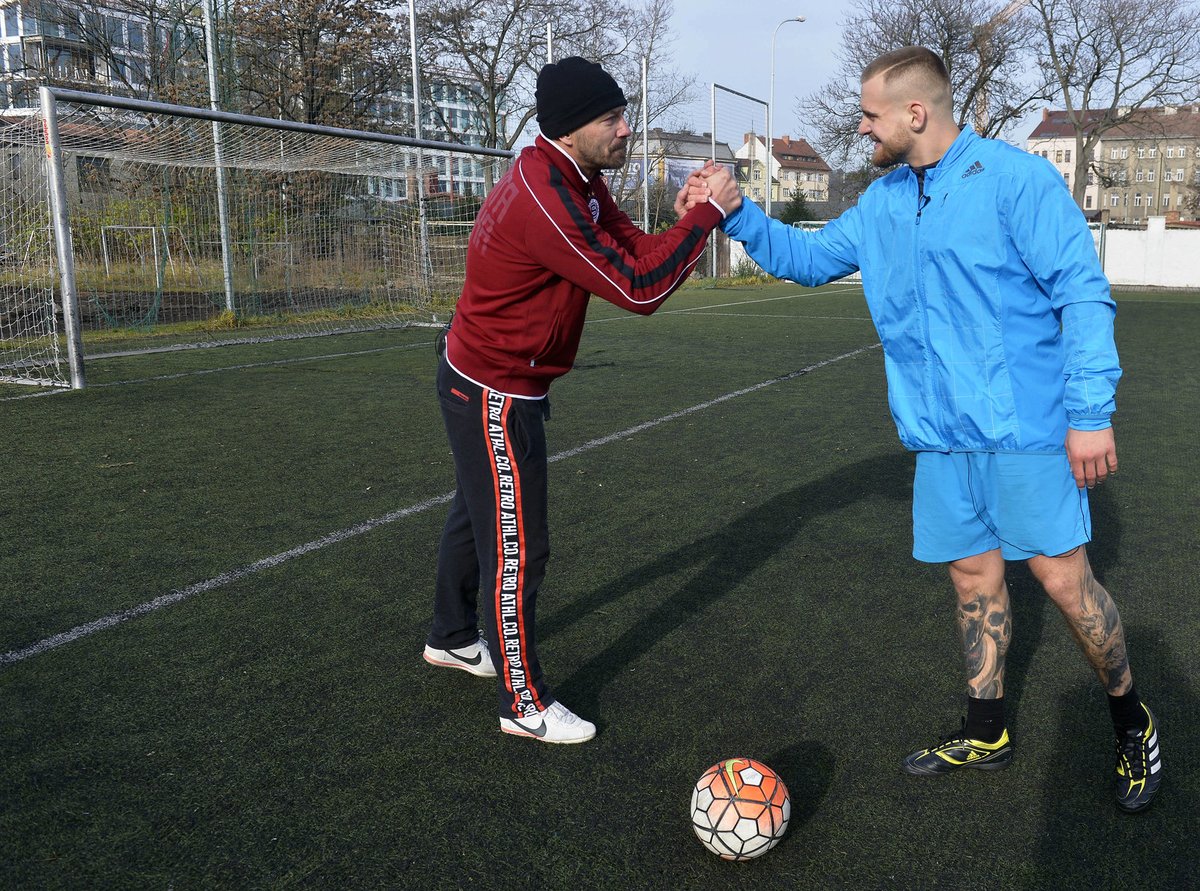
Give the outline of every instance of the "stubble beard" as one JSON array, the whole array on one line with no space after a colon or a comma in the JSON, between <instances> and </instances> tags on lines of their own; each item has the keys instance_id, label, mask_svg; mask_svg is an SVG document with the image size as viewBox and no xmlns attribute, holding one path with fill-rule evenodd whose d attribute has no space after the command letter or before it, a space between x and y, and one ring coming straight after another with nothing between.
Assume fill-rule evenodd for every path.
<instances>
[{"instance_id":1,"label":"stubble beard","mask_svg":"<svg viewBox=\"0 0 1200 891\"><path fill-rule=\"evenodd\" d=\"M623 167L627 161L628 149L628 142L623 139L620 143L612 147L608 150L605 162L602 166L602 169L617 169Z\"/></svg>"}]
</instances>

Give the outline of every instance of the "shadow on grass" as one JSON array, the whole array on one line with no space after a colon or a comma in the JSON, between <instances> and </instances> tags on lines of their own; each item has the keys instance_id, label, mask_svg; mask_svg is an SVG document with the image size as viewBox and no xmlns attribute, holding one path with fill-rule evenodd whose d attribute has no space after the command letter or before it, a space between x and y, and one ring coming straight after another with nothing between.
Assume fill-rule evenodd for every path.
<instances>
[{"instance_id":1,"label":"shadow on grass","mask_svg":"<svg viewBox=\"0 0 1200 891\"><path fill-rule=\"evenodd\" d=\"M1030 852L1039 884L1049 887L1196 888L1197 832L1200 828L1197 761L1200 697L1186 682L1192 671L1168 649L1158 626L1127 621L1126 632L1138 687L1160 722L1163 780L1155 803L1141 814L1120 813L1113 799L1114 757L1106 700L1096 683L1080 683L1061 694L1052 763L1045 765L1047 781L1042 802L1044 829L1038 849Z\"/></svg>"},{"instance_id":2,"label":"shadow on grass","mask_svg":"<svg viewBox=\"0 0 1200 891\"><path fill-rule=\"evenodd\" d=\"M831 785L836 765L836 761L831 750L821 743L812 741L804 741L789 746L773 754L766 760L780 775L788 778L788 791L792 809L789 826L793 828L810 820L817 811ZM785 846L798 835L792 831L781 840L780 845Z\"/></svg>"},{"instance_id":3,"label":"shadow on grass","mask_svg":"<svg viewBox=\"0 0 1200 891\"><path fill-rule=\"evenodd\" d=\"M784 492L751 510L707 536L635 568L570 606L539 622L539 636L544 640L611 602L688 568L703 567L677 592L645 615L644 619L603 650L578 667L558 688L569 692L570 703L582 713L596 712L600 692L630 665L677 629L726 597L760 567L796 538L813 518L836 511L865 498L885 497L907 503L911 498L911 458L903 452L867 459L838 468L824 477Z\"/></svg>"}]
</instances>

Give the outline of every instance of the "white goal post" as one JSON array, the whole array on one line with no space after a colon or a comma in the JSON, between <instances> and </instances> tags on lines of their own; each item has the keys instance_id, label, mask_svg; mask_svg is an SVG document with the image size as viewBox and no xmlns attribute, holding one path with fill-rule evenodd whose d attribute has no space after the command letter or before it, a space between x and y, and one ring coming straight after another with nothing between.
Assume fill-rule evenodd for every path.
<instances>
[{"instance_id":1,"label":"white goal post","mask_svg":"<svg viewBox=\"0 0 1200 891\"><path fill-rule=\"evenodd\" d=\"M0 121L0 185L12 199L0 214L0 380L84 387L83 348L90 356L305 336L445 321L461 289L467 240L480 203L508 167L514 152L300 123L43 86L40 112ZM228 206L227 221L218 220L218 197Z\"/></svg>"}]
</instances>

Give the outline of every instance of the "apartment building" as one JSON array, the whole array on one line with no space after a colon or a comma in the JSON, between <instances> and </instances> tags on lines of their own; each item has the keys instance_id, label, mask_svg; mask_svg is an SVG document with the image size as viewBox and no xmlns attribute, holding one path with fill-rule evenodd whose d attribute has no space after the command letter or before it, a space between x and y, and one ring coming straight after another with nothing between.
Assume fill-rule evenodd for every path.
<instances>
[{"instance_id":1,"label":"apartment building","mask_svg":"<svg viewBox=\"0 0 1200 891\"><path fill-rule=\"evenodd\" d=\"M772 151L768 156L765 137L751 132L744 134L742 146L734 152L738 165L738 177L744 193L757 203L764 204L769 188L773 210L782 207L798 189L809 202L828 202L830 168L806 140L785 135L772 141Z\"/></svg>"},{"instance_id":2,"label":"apartment building","mask_svg":"<svg viewBox=\"0 0 1200 891\"><path fill-rule=\"evenodd\" d=\"M191 4L145 3L144 14L80 0L0 0L0 114L19 115L38 106L38 85L45 84L107 94L143 96L175 102L179 95L168 88L191 79L194 91L207 96L203 27L198 7ZM446 72L426 72L434 105L422 111L426 138L448 138L469 145L482 145L482 126L462 79ZM481 194L486 183L483 165L475 159L456 156L432 158L431 194L451 196ZM406 83L359 110L384 124L401 129L412 126L412 99ZM408 189L404 181L371 180L372 195L405 201Z\"/></svg>"},{"instance_id":3,"label":"apartment building","mask_svg":"<svg viewBox=\"0 0 1200 891\"><path fill-rule=\"evenodd\" d=\"M1136 114L1130 122L1105 132L1091 154L1083 210L1091 218L1107 210L1109 222L1140 222L1151 216L1165 216L1170 220L1197 220L1197 199L1200 195L1200 105L1150 107ZM1042 120L1026 140L1027 150L1046 158L1063 174L1067 187L1073 187L1075 135L1065 111L1045 109Z\"/></svg>"}]
</instances>

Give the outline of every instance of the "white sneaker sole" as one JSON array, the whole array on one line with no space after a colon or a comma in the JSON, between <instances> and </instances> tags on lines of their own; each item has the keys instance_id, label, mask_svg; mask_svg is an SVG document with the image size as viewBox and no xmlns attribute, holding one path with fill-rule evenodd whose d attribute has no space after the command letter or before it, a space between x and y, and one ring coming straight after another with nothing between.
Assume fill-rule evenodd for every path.
<instances>
[{"instance_id":1,"label":"white sneaker sole","mask_svg":"<svg viewBox=\"0 0 1200 891\"><path fill-rule=\"evenodd\" d=\"M428 649L423 654L424 660L431 665L462 670L475 676L492 678L496 677L496 672L490 662L482 662L478 665L473 665L459 660L442 658L438 656L433 656ZM435 650L431 652L441 654L446 651Z\"/></svg>"},{"instance_id":2,"label":"white sneaker sole","mask_svg":"<svg viewBox=\"0 0 1200 891\"><path fill-rule=\"evenodd\" d=\"M569 738L552 738L532 732L521 727L514 721L508 719L500 718L500 729L504 733L516 736L534 739L545 743L558 744L578 744L592 740L596 734L595 728L583 735Z\"/></svg>"}]
</instances>

